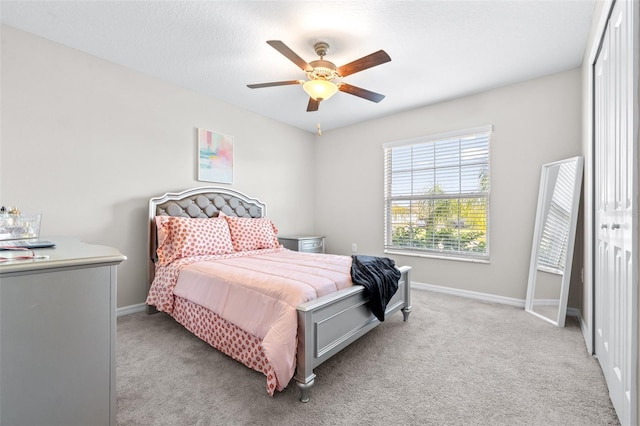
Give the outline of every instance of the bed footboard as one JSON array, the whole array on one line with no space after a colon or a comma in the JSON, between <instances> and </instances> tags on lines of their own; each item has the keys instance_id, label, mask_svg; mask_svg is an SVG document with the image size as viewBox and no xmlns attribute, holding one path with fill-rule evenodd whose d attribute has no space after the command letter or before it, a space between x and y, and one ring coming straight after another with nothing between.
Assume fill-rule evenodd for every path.
<instances>
[{"instance_id":1,"label":"bed footboard","mask_svg":"<svg viewBox=\"0 0 640 426\"><path fill-rule=\"evenodd\" d=\"M313 369L381 323L366 306L368 299L364 296L364 286L357 285L297 306L298 318L298 337L297 366L295 379L301 392L301 402L308 402L310 389L314 385L315 376ZM408 321L408 317L411 311L410 292L410 267L404 266L398 268L402 273L397 291L387 306L385 313L386 318L397 311L402 310L404 321Z\"/></svg>"}]
</instances>

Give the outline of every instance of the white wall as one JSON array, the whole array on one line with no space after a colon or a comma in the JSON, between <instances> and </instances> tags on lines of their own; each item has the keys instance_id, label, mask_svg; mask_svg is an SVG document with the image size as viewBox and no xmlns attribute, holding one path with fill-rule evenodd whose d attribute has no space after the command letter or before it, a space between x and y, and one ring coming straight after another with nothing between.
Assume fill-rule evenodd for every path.
<instances>
[{"instance_id":1,"label":"white wall","mask_svg":"<svg viewBox=\"0 0 640 426\"><path fill-rule=\"evenodd\" d=\"M490 264L485 264L404 256L392 256L398 264L412 265L412 281L519 299L525 298L540 174L542 164L581 154L581 75L579 69L569 71L455 100L421 108L346 128L325 133L316 141L316 231L327 236L327 248L330 252L350 254L352 243L357 243L359 253L378 255L383 254L383 143L492 124L494 128L490 146L491 176L490 215Z\"/></svg>"},{"instance_id":2,"label":"white wall","mask_svg":"<svg viewBox=\"0 0 640 426\"><path fill-rule=\"evenodd\" d=\"M23 213L43 213L42 236L77 236L86 242L116 247L129 258L118 269L118 306L122 307L144 302L146 297L147 211L150 197L197 186L214 185L196 180L196 148L195 129L199 127L234 135L234 182L231 187L266 202L268 213L283 233L302 233L313 229L314 137L308 133L198 94L3 25L1 29L0 204L18 206Z\"/></svg>"}]
</instances>

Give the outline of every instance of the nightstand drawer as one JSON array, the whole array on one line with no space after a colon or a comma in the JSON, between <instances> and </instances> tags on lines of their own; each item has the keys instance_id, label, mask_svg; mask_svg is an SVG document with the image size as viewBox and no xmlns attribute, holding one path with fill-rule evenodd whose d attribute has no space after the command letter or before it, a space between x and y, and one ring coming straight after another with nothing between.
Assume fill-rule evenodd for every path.
<instances>
[{"instance_id":1,"label":"nightstand drawer","mask_svg":"<svg viewBox=\"0 0 640 426\"><path fill-rule=\"evenodd\" d=\"M312 240L308 240L300 241L299 244L299 251L314 252L322 252L323 250L323 240L321 239L316 239Z\"/></svg>"},{"instance_id":2,"label":"nightstand drawer","mask_svg":"<svg viewBox=\"0 0 640 426\"><path fill-rule=\"evenodd\" d=\"M286 248L295 251L317 253L324 253L324 236L313 236L301 235L299 236L286 236L278 238L279 242Z\"/></svg>"}]
</instances>

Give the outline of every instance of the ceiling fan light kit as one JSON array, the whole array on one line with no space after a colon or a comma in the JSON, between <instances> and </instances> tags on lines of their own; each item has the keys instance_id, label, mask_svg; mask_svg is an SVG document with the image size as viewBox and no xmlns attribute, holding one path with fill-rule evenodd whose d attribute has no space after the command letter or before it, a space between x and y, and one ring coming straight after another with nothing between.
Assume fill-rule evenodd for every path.
<instances>
[{"instance_id":1,"label":"ceiling fan light kit","mask_svg":"<svg viewBox=\"0 0 640 426\"><path fill-rule=\"evenodd\" d=\"M271 40L266 42L295 64L307 74L309 81L297 80L292 80L276 82L255 84L248 84L249 88L260 88L296 84L302 84L304 90L310 96L307 111L317 111L320 102L328 99L339 91L377 103L384 99L383 95L342 82L337 84L332 81L337 78L341 78L390 61L391 59L387 53L381 50L356 60L340 67L336 67L332 62L323 60L329 49L329 44L325 42L319 42L314 45L314 49L320 59L308 63L282 42L278 40Z\"/></svg>"},{"instance_id":2,"label":"ceiling fan light kit","mask_svg":"<svg viewBox=\"0 0 640 426\"><path fill-rule=\"evenodd\" d=\"M338 86L335 84L329 81L321 79L317 79L315 80L311 80L304 82L303 87L304 91L313 99L319 101L326 100L333 96L338 90Z\"/></svg>"}]
</instances>

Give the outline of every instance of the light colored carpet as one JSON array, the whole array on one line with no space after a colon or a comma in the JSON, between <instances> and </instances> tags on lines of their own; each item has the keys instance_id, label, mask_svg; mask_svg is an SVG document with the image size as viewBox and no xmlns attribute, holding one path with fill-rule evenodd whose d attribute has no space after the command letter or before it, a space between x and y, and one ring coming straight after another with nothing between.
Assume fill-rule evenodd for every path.
<instances>
[{"instance_id":1,"label":"light colored carpet","mask_svg":"<svg viewBox=\"0 0 640 426\"><path fill-rule=\"evenodd\" d=\"M311 402L304 404L298 401L299 393L294 381L282 392L270 398L265 389L265 377L220 353L195 337L165 314L146 315L141 313L118 318L117 351L117 420L119 425L489 425L619 425L597 360L587 353L581 332L574 318L568 318L566 328L556 328L519 308L413 289L412 299L413 311L405 324L399 312L358 341L316 369L316 384L311 391Z\"/></svg>"}]
</instances>

